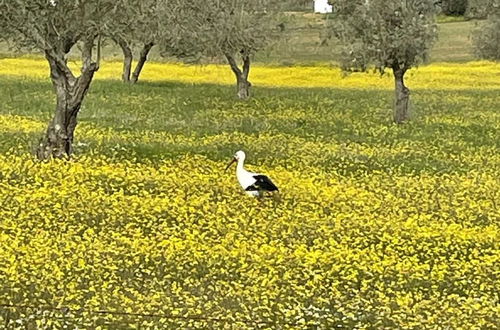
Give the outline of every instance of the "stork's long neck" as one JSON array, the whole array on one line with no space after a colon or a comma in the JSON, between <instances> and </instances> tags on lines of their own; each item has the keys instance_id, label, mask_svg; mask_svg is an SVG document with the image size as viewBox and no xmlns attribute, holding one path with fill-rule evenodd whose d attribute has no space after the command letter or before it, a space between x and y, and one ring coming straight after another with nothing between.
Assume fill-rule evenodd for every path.
<instances>
[{"instance_id":1,"label":"stork's long neck","mask_svg":"<svg viewBox=\"0 0 500 330\"><path fill-rule=\"evenodd\" d=\"M244 158L240 158L239 160L238 158L237 167L237 172L241 172L240 173L245 171L244 166Z\"/></svg>"}]
</instances>

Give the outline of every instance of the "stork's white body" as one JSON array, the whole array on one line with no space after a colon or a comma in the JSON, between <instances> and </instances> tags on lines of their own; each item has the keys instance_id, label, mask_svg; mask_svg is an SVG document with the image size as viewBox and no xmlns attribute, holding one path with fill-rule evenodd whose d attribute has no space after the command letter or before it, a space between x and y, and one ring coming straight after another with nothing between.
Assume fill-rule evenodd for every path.
<instances>
[{"instance_id":1,"label":"stork's white body","mask_svg":"<svg viewBox=\"0 0 500 330\"><path fill-rule=\"evenodd\" d=\"M226 171L231 165L231 164L237 161L237 165L236 172L237 179L241 186L243 188L247 195L254 197L262 197L266 191L269 192L276 192L279 190L276 186L267 176L257 173L247 171L244 167L244 163L246 156L243 151L237 151L233 159L226 168Z\"/></svg>"},{"instance_id":2,"label":"stork's white body","mask_svg":"<svg viewBox=\"0 0 500 330\"><path fill-rule=\"evenodd\" d=\"M259 191L246 191L246 188L255 184L257 180L253 177L258 175L260 175L259 174L247 171L244 167L244 163L245 157L243 156L244 157L238 159L237 167L236 170L236 174L238 181L242 187L249 196L257 197L261 196Z\"/></svg>"}]
</instances>

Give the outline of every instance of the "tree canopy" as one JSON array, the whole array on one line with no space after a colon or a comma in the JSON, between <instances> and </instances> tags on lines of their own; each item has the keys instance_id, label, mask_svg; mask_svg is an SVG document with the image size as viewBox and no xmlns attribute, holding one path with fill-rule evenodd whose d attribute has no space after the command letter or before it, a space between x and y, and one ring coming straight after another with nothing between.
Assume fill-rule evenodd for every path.
<instances>
[{"instance_id":1,"label":"tree canopy","mask_svg":"<svg viewBox=\"0 0 500 330\"><path fill-rule=\"evenodd\" d=\"M176 30L173 26L174 18L177 13L175 8L180 5L180 0L145 0L141 1L119 0L115 3L118 8L111 18L114 22L113 26L113 30L110 31L109 36L122 50L124 57L124 66L122 78L125 82L137 82L142 69L146 61L151 48L162 40L167 39ZM134 71L132 73L132 64L134 49L139 48L140 50L138 62Z\"/></svg>"}]
</instances>

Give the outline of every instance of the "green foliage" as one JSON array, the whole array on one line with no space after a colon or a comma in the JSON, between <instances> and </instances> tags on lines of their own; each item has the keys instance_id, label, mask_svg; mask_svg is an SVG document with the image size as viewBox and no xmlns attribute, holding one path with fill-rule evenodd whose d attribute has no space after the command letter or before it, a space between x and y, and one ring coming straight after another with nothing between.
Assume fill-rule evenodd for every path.
<instances>
[{"instance_id":1,"label":"green foliage","mask_svg":"<svg viewBox=\"0 0 500 330\"><path fill-rule=\"evenodd\" d=\"M491 5L489 11L490 13L486 21L480 23L473 34L473 41L475 53L478 58L499 61L500 59L500 0L495 0Z\"/></svg>"},{"instance_id":2,"label":"green foliage","mask_svg":"<svg viewBox=\"0 0 500 330\"><path fill-rule=\"evenodd\" d=\"M275 65L297 65L301 64L318 65L324 65L337 62L339 58L340 46L336 40L329 40L324 42L326 15L295 13L286 15L285 30L280 34L282 38L271 43L271 47L267 47L254 57L254 61L260 63L267 63ZM438 24L438 38L433 47L430 56L431 62L465 62L474 60L471 41L469 37L474 27L475 22L466 19L462 17L454 17L441 15L437 17L438 23L453 23L451 24ZM112 43L106 43L103 48L103 57L109 60L113 59L121 60L122 56L119 47ZM174 61L176 57L171 57L165 52L166 57L160 56L160 48L153 48L149 58L154 61ZM17 56L21 53L14 52L4 43L0 43L0 56ZM172 26L176 27L176 23L172 22ZM176 36L180 33L172 33Z\"/></svg>"},{"instance_id":3,"label":"green foliage","mask_svg":"<svg viewBox=\"0 0 500 330\"><path fill-rule=\"evenodd\" d=\"M307 11L312 12L313 10L313 0L285 0L283 5L282 9L286 11Z\"/></svg>"},{"instance_id":4,"label":"green foliage","mask_svg":"<svg viewBox=\"0 0 500 330\"><path fill-rule=\"evenodd\" d=\"M117 10L114 1L108 0L91 1L87 0L73 1L23 0L0 0L0 23L1 32L7 36L8 41L19 48L24 48L29 50L36 49L44 51L48 49L63 53L68 53L70 48L79 40L92 39L98 34L103 33L109 26L110 22L105 18L111 13Z\"/></svg>"},{"instance_id":5,"label":"green foliage","mask_svg":"<svg viewBox=\"0 0 500 330\"><path fill-rule=\"evenodd\" d=\"M497 0L444 0L438 2L438 6L442 14L449 16L453 16L457 17L462 16L468 19L483 19L487 17L489 13L490 6Z\"/></svg>"},{"instance_id":6,"label":"green foliage","mask_svg":"<svg viewBox=\"0 0 500 330\"><path fill-rule=\"evenodd\" d=\"M491 5L497 0L468 0L467 10L465 14L466 17L469 18L483 19L487 17L490 11Z\"/></svg>"},{"instance_id":7,"label":"green foliage","mask_svg":"<svg viewBox=\"0 0 500 330\"><path fill-rule=\"evenodd\" d=\"M410 68L426 60L437 33L435 21L435 8L434 1L430 0L421 1L417 0L404 1L394 0L372 0L368 1L360 0L336 0L331 2L335 15L330 28L333 35L338 38L343 47L341 63L344 69L365 70L372 63L382 74L386 68L397 68L405 71Z\"/></svg>"},{"instance_id":8,"label":"green foliage","mask_svg":"<svg viewBox=\"0 0 500 330\"><path fill-rule=\"evenodd\" d=\"M120 0L116 2L116 10L109 14L108 19L113 22L113 29L108 32L111 37L117 37L126 40L131 44L138 43L142 44L157 40L160 34L170 31L169 29L163 29L163 25L168 25L169 21L169 17L165 15L169 10L165 7L174 1L151 0L134 1L126 0Z\"/></svg>"},{"instance_id":9,"label":"green foliage","mask_svg":"<svg viewBox=\"0 0 500 330\"><path fill-rule=\"evenodd\" d=\"M198 58L202 56L209 57L222 57L228 55L233 56L237 55L250 56L265 48L276 37L279 23L277 16L281 7L276 0L257 0L253 1L239 0L200 0L198 1L186 1L177 9L181 18L189 21L180 32L171 37L177 40L180 47L173 43L166 42L164 46L165 53L185 57Z\"/></svg>"},{"instance_id":10,"label":"green foliage","mask_svg":"<svg viewBox=\"0 0 500 330\"><path fill-rule=\"evenodd\" d=\"M468 7L469 0L441 0L440 2L439 0L441 10L443 14L453 16L461 16L465 14Z\"/></svg>"}]
</instances>

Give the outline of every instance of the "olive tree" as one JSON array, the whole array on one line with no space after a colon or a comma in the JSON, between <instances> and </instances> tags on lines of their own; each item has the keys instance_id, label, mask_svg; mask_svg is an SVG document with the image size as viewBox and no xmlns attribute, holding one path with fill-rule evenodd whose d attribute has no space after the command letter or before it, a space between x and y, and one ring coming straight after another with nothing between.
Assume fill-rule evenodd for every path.
<instances>
[{"instance_id":1,"label":"olive tree","mask_svg":"<svg viewBox=\"0 0 500 330\"><path fill-rule=\"evenodd\" d=\"M472 19L485 19L487 18L490 11L492 5L494 4L496 0L468 0L467 4L467 8L464 16L467 18Z\"/></svg>"},{"instance_id":2,"label":"olive tree","mask_svg":"<svg viewBox=\"0 0 500 330\"><path fill-rule=\"evenodd\" d=\"M37 146L37 155L39 159L60 158L71 155L74 133L77 123L77 116L95 73L99 68L99 54L93 56L94 50L99 42L102 29L111 24L107 19L107 15L117 9L112 0L0 0L0 33L16 47L42 51L49 65L50 71L50 76L56 96L56 106L54 114L45 133ZM72 71L68 64L68 57L70 52L77 44L81 49L82 62L79 76Z\"/></svg>"},{"instance_id":3,"label":"olive tree","mask_svg":"<svg viewBox=\"0 0 500 330\"><path fill-rule=\"evenodd\" d=\"M500 0L491 0L491 1L488 7L488 18L483 22L476 29L473 34L473 43L476 56L479 58L497 61L500 61Z\"/></svg>"},{"instance_id":4,"label":"olive tree","mask_svg":"<svg viewBox=\"0 0 500 330\"><path fill-rule=\"evenodd\" d=\"M352 70L367 70L371 65L382 74L388 69L392 69L395 81L395 93L394 122L401 123L408 120L410 116L409 110L410 90L405 86L404 79L405 73L411 68L425 61L437 34L437 29L435 21L435 9L434 0L333 0L329 2L333 7L335 17L331 21L330 32L337 37L342 46L341 61L342 68L347 71Z\"/></svg>"},{"instance_id":5,"label":"olive tree","mask_svg":"<svg viewBox=\"0 0 500 330\"><path fill-rule=\"evenodd\" d=\"M171 48L169 53L181 57L188 55L192 57L196 55L213 58L221 57L225 58L235 76L237 84L237 94L240 99L249 99L251 85L249 78L252 57L258 52L268 46L273 39L277 37L279 22L277 18L280 11L280 2L276 0L195 0L184 2L180 17L184 17L190 21L182 32L172 38L182 39Z\"/></svg>"}]
</instances>

